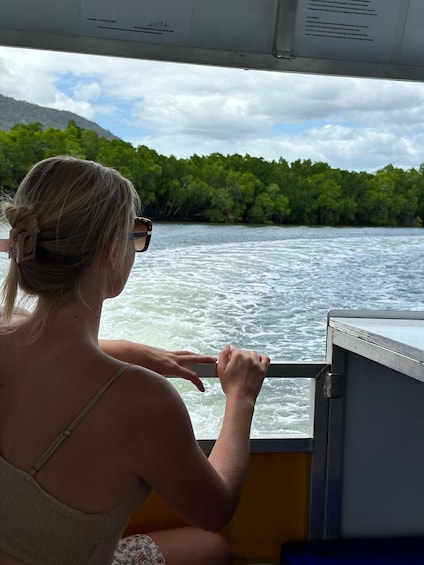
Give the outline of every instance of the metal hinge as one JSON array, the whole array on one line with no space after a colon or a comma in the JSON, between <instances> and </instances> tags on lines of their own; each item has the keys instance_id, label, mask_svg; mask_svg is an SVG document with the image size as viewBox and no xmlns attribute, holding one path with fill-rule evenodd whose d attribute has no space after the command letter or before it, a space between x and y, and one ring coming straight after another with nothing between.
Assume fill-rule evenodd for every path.
<instances>
[{"instance_id":1,"label":"metal hinge","mask_svg":"<svg viewBox=\"0 0 424 565\"><path fill-rule=\"evenodd\" d=\"M324 384L323 388L324 398L329 399L336 398L340 398L342 395L342 374L329 372L325 376Z\"/></svg>"},{"instance_id":2,"label":"metal hinge","mask_svg":"<svg viewBox=\"0 0 424 565\"><path fill-rule=\"evenodd\" d=\"M281 59L292 60L296 59L296 56L290 51L274 51L273 53L276 58Z\"/></svg>"}]
</instances>

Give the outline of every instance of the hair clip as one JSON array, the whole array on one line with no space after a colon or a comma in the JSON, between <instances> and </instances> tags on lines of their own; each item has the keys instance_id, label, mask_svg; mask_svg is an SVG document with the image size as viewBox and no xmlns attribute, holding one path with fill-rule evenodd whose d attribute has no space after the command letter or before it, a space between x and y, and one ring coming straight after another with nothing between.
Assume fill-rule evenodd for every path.
<instances>
[{"instance_id":1,"label":"hair clip","mask_svg":"<svg viewBox=\"0 0 424 565\"><path fill-rule=\"evenodd\" d=\"M25 231L18 234L16 240L9 239L9 258L12 257L14 258L17 264L33 259L36 255L37 234L30 235L27 231ZM32 244L31 251L25 253L25 244L27 243L28 239L32 240Z\"/></svg>"}]
</instances>

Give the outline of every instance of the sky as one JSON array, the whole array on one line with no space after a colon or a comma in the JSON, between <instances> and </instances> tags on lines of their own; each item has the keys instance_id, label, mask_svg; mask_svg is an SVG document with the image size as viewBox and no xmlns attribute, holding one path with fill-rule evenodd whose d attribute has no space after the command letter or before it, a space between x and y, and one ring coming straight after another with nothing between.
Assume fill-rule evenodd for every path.
<instances>
[{"instance_id":1,"label":"sky","mask_svg":"<svg viewBox=\"0 0 424 565\"><path fill-rule=\"evenodd\" d=\"M145 145L163 155L173 155L180 158L213 153L249 155L271 160L282 158L289 162L306 159L328 162L334 168L373 172L389 164L406 169L419 167L424 161L424 83L420 83L243 70L22 49L0 47L0 94L44 106L73 112L93 121L134 146Z\"/></svg>"}]
</instances>

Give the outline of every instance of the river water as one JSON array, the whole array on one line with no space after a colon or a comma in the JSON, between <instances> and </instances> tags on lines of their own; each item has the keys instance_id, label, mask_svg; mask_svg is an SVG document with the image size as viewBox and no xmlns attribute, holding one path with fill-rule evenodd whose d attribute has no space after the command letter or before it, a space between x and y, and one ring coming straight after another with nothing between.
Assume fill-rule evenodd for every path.
<instances>
[{"instance_id":1,"label":"river water","mask_svg":"<svg viewBox=\"0 0 424 565\"><path fill-rule=\"evenodd\" d=\"M326 314L332 309L424 310L424 228L337 228L224 226L201 224L180 224L154 223L151 245L147 253L138 254L126 288L118 298L106 302L100 332L102 337L122 337L174 350L185 349L214 355L227 343L268 353L272 361L325 361ZM309 434L309 384L307 380L267 379L260 396L253 424L252 437L286 436L301 437ZM223 399L218 382L210 379L202 396L190 383L174 381L189 408L197 437L215 437L219 428L223 407ZM8 262L4 253L0 259L0 279L4 276Z\"/></svg>"}]
</instances>

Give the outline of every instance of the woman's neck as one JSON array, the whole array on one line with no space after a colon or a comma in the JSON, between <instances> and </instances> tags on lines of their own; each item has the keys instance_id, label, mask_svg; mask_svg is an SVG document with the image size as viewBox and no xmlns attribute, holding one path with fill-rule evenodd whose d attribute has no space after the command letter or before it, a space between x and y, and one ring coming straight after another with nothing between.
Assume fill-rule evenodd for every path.
<instances>
[{"instance_id":1,"label":"woman's neck","mask_svg":"<svg viewBox=\"0 0 424 565\"><path fill-rule=\"evenodd\" d=\"M87 304L80 301L64 301L55 304L51 304L41 299L32 315L22 324L21 328L22 332L28 336L30 341L35 337L36 340L45 339L49 342L72 340L73 343L89 343L97 345L101 313L102 308L102 304Z\"/></svg>"}]
</instances>

